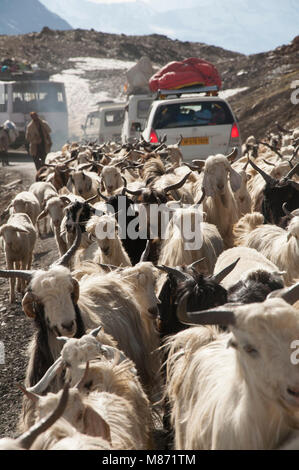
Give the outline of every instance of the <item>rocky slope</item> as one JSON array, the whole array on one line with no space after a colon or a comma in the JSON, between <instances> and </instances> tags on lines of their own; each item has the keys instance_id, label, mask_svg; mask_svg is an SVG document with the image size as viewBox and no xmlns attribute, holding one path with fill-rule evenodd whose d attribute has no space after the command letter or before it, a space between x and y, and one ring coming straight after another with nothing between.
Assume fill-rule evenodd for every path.
<instances>
[{"instance_id":1,"label":"rocky slope","mask_svg":"<svg viewBox=\"0 0 299 470\"><path fill-rule=\"evenodd\" d=\"M276 130L275 121L288 128L299 126L298 99L295 91L292 86L299 88L299 35L289 44L279 47L272 51L248 56L205 44L172 40L162 35L136 36L109 34L82 29L59 31L45 27L41 32L14 36L0 36L0 55L26 59L56 73L70 67L68 59L74 57L99 57L135 61L146 54L155 66L164 66L168 61L182 60L188 57L198 57L208 60L217 66L223 79L223 89L248 87L245 91L237 94L228 99L239 119L243 139L252 134L261 137L268 131ZM96 71L89 75L94 86L98 83L110 90L114 87L113 71L107 75L109 80ZM120 77L115 75L115 83L119 92Z\"/></svg>"}]
</instances>

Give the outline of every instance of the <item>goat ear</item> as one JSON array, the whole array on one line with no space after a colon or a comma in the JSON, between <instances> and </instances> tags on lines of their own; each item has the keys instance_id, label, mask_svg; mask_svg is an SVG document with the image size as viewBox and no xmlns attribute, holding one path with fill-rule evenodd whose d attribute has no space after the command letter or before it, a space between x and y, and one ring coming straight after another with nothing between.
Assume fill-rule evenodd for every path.
<instances>
[{"instance_id":1,"label":"goat ear","mask_svg":"<svg viewBox=\"0 0 299 470\"><path fill-rule=\"evenodd\" d=\"M91 407L87 405L84 412L84 433L91 436L100 437L110 442L111 442L111 438L110 427L106 421Z\"/></svg>"},{"instance_id":2,"label":"goat ear","mask_svg":"<svg viewBox=\"0 0 299 470\"><path fill-rule=\"evenodd\" d=\"M209 176L205 173L204 174L202 185L202 189L203 188L205 192L205 196L207 197L211 196L212 198L215 194L211 184Z\"/></svg>"},{"instance_id":3,"label":"goat ear","mask_svg":"<svg viewBox=\"0 0 299 470\"><path fill-rule=\"evenodd\" d=\"M43 218L47 216L48 214L48 210L46 209L44 209L39 215L37 219L37 221L38 221Z\"/></svg>"},{"instance_id":4,"label":"goat ear","mask_svg":"<svg viewBox=\"0 0 299 470\"><path fill-rule=\"evenodd\" d=\"M230 183L232 191L235 192L241 187L242 182L242 178L239 174L239 173L235 171L231 166L230 169Z\"/></svg>"},{"instance_id":5,"label":"goat ear","mask_svg":"<svg viewBox=\"0 0 299 470\"><path fill-rule=\"evenodd\" d=\"M22 300L22 307L24 312L27 316L31 318L35 318L36 316L35 311L34 313L33 302L37 300L36 299L32 292L28 291L24 296Z\"/></svg>"},{"instance_id":6,"label":"goat ear","mask_svg":"<svg viewBox=\"0 0 299 470\"><path fill-rule=\"evenodd\" d=\"M2 236L4 231L5 231L5 228L9 225L6 224L4 225L0 228L0 236Z\"/></svg>"},{"instance_id":7,"label":"goat ear","mask_svg":"<svg viewBox=\"0 0 299 470\"><path fill-rule=\"evenodd\" d=\"M73 179L71 175L68 179L66 186L66 188L70 191L72 191Z\"/></svg>"},{"instance_id":8,"label":"goat ear","mask_svg":"<svg viewBox=\"0 0 299 470\"><path fill-rule=\"evenodd\" d=\"M78 281L74 278L72 278L73 286L73 293L74 303L77 304L79 298L80 290Z\"/></svg>"}]
</instances>

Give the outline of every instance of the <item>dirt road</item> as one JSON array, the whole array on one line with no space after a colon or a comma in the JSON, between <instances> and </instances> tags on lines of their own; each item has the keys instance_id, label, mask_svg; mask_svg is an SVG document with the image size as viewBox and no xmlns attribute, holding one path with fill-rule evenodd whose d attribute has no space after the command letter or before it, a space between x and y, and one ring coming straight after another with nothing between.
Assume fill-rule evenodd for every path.
<instances>
[{"instance_id":1,"label":"dirt road","mask_svg":"<svg viewBox=\"0 0 299 470\"><path fill-rule=\"evenodd\" d=\"M22 392L17 388L17 383L24 381L27 364L27 349L34 332L32 321L24 315L21 305L21 295L17 293L17 301L14 305L9 304L9 281L0 277L0 352L4 350L4 364L0 364L0 437L8 436L13 437L17 432L16 427L21 408ZM0 215L14 196L21 191L27 190L32 182L34 182L35 168L32 162L14 162L8 166L0 167ZM53 235L47 238L37 240L32 268L45 268L58 258L58 253ZM0 269L6 269L4 252L1 246L0 253ZM12 187L7 187L8 183L21 179L21 183L13 184Z\"/></svg>"}]
</instances>

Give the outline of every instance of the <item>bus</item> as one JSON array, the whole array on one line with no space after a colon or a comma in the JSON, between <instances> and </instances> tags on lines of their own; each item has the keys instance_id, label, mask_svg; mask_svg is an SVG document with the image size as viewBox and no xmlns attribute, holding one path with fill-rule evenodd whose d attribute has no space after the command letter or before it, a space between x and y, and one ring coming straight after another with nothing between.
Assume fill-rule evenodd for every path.
<instances>
[{"instance_id":1,"label":"bus","mask_svg":"<svg viewBox=\"0 0 299 470\"><path fill-rule=\"evenodd\" d=\"M51 138L53 143L52 150L59 150L63 144L67 142L68 138L68 116L66 96L64 83L60 82L50 81L48 73L42 74L38 74L35 72L25 72L18 74L10 74L4 78L2 72L0 75L0 125L7 120L14 122L19 133L19 137L13 145L14 149L26 144L25 135L27 124L31 121L30 114L31 110L37 112L42 119L46 120L52 129Z\"/></svg>"}]
</instances>

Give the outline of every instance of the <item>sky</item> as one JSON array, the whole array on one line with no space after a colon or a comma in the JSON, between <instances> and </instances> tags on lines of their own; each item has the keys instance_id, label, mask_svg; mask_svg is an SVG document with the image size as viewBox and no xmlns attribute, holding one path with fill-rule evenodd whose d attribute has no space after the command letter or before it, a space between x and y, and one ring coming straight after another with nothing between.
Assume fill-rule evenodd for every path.
<instances>
[{"instance_id":1,"label":"sky","mask_svg":"<svg viewBox=\"0 0 299 470\"><path fill-rule=\"evenodd\" d=\"M142 0L142 1L155 9L159 11L165 11L173 9L176 9L196 6L196 4L197 0L184 0L182 3L182 0ZM88 0L97 3L104 3L108 4L119 3L135 2L137 0Z\"/></svg>"}]
</instances>

